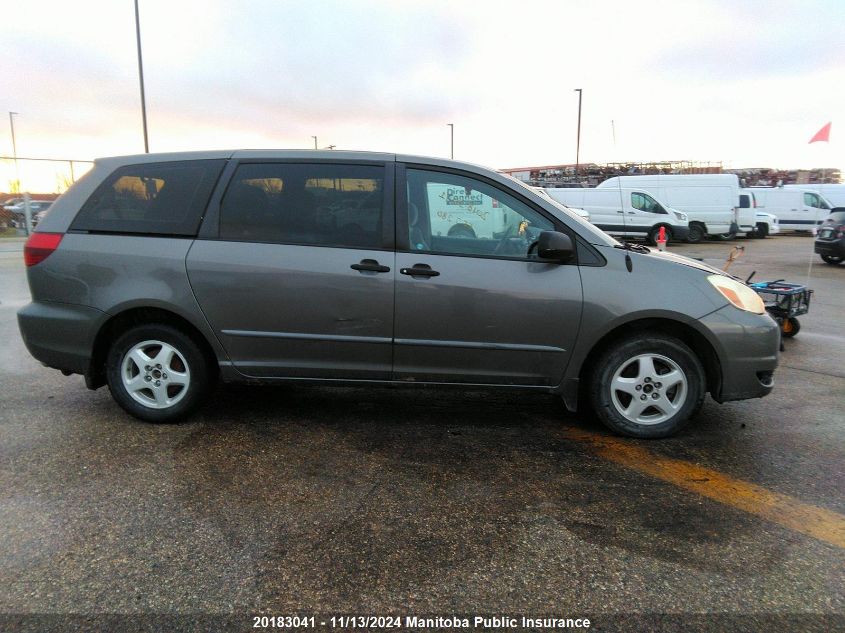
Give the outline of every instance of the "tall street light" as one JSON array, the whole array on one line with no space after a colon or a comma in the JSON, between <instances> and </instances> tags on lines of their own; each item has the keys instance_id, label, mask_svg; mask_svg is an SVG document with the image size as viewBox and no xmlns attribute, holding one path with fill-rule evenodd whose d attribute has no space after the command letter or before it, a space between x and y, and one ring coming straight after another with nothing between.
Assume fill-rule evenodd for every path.
<instances>
[{"instance_id":1,"label":"tall street light","mask_svg":"<svg viewBox=\"0 0 845 633\"><path fill-rule=\"evenodd\" d=\"M142 58L139 11L138 0L134 0L137 48L138 64L139 73L140 89L143 129L145 153L149 153L147 122L144 81Z\"/></svg>"},{"instance_id":2,"label":"tall street light","mask_svg":"<svg viewBox=\"0 0 845 633\"><path fill-rule=\"evenodd\" d=\"M574 89L579 93L578 108L577 137L576 146L576 162L575 171L576 177L579 173L580 153L580 143L581 121L582 90L583 89Z\"/></svg>"},{"instance_id":3,"label":"tall street light","mask_svg":"<svg viewBox=\"0 0 845 633\"><path fill-rule=\"evenodd\" d=\"M450 158L454 160L454 124L452 123L447 124L450 128Z\"/></svg>"},{"instance_id":4,"label":"tall street light","mask_svg":"<svg viewBox=\"0 0 845 633\"><path fill-rule=\"evenodd\" d=\"M13 146L13 157L15 169L15 173L17 186L20 194L20 182L18 166L16 147L16 142L14 126L14 117L20 113L9 111L9 116L12 142Z\"/></svg>"},{"instance_id":5,"label":"tall street light","mask_svg":"<svg viewBox=\"0 0 845 633\"><path fill-rule=\"evenodd\" d=\"M317 150L318 148L318 143L317 136L313 136L312 134L312 138L314 139L314 149Z\"/></svg>"}]
</instances>

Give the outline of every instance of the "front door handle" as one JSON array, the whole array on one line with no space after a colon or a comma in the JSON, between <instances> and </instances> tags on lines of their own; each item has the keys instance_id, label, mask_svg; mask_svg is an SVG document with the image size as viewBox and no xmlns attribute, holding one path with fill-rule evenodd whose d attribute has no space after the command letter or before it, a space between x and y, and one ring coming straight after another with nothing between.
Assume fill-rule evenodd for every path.
<instances>
[{"instance_id":1,"label":"front door handle","mask_svg":"<svg viewBox=\"0 0 845 633\"><path fill-rule=\"evenodd\" d=\"M361 271L383 273L390 272L391 269L387 266L381 265L374 259L362 259L360 263L351 265L350 267L355 270Z\"/></svg>"},{"instance_id":2,"label":"front door handle","mask_svg":"<svg viewBox=\"0 0 845 633\"><path fill-rule=\"evenodd\" d=\"M400 273L414 277L420 276L421 277L432 277L441 275L438 271L432 270L430 266L426 264L418 263L413 266L414 267L400 269Z\"/></svg>"}]
</instances>

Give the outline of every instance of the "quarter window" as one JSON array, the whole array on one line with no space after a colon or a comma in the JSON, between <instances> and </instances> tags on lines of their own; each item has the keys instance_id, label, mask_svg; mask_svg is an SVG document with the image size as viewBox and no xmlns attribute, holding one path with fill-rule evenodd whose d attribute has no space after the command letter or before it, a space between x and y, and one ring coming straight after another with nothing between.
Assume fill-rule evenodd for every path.
<instances>
[{"instance_id":1,"label":"quarter window","mask_svg":"<svg viewBox=\"0 0 845 633\"><path fill-rule=\"evenodd\" d=\"M433 253L521 258L536 257L536 251L532 247L542 231L554 230L554 224L538 212L507 192L478 180L454 174L414 169L407 169L407 190L409 242L411 250Z\"/></svg>"},{"instance_id":2,"label":"quarter window","mask_svg":"<svg viewBox=\"0 0 845 633\"><path fill-rule=\"evenodd\" d=\"M384 199L384 168L376 166L278 163L274 164L247 164L238 167L221 203L220 238L229 240L365 248L378 248L382 246L382 226Z\"/></svg>"},{"instance_id":3,"label":"quarter window","mask_svg":"<svg viewBox=\"0 0 845 633\"><path fill-rule=\"evenodd\" d=\"M203 212L224 164L223 160L196 160L124 166L117 170L98 187L82 208L70 228L76 230L121 233L133 233L190 236L196 235Z\"/></svg>"}]
</instances>

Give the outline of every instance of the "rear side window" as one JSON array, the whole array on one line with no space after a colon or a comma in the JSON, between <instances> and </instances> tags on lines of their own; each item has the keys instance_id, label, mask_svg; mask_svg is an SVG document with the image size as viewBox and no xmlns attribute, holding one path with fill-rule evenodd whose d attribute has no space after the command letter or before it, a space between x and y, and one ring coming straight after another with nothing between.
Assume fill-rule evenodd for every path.
<instances>
[{"instance_id":1,"label":"rear side window","mask_svg":"<svg viewBox=\"0 0 845 633\"><path fill-rule=\"evenodd\" d=\"M384 199L384 167L368 165L280 163L246 163L239 166L227 188L220 210L220 238L225 240L330 246L350 248L381 248Z\"/></svg>"},{"instance_id":2,"label":"rear side window","mask_svg":"<svg viewBox=\"0 0 845 633\"><path fill-rule=\"evenodd\" d=\"M185 236L196 235L203 213L217 179L225 163L223 160L197 160L129 165L118 169L99 186L82 208L70 228L76 230L99 232Z\"/></svg>"}]
</instances>

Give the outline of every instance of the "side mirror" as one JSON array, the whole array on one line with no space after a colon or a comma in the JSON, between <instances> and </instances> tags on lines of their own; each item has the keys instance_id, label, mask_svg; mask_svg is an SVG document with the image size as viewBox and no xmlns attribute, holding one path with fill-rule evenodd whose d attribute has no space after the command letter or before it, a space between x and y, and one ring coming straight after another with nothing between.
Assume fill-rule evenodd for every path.
<instances>
[{"instance_id":1,"label":"side mirror","mask_svg":"<svg viewBox=\"0 0 845 633\"><path fill-rule=\"evenodd\" d=\"M563 262L569 261L574 256L574 247L571 238L566 234L554 231L544 231L539 235L538 242L538 254L541 259L545 259Z\"/></svg>"}]
</instances>

